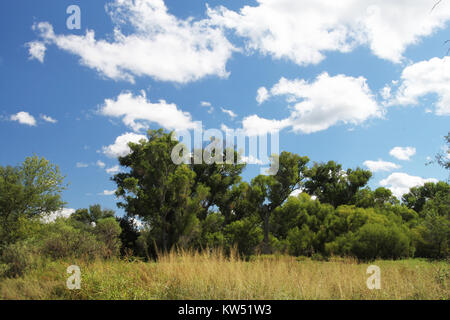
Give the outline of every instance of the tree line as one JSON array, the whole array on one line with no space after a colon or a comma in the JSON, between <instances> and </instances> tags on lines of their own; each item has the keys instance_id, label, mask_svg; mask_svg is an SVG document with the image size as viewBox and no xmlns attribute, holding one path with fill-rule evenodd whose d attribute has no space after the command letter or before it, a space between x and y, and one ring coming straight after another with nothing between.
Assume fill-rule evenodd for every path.
<instances>
[{"instance_id":1,"label":"tree line","mask_svg":"<svg viewBox=\"0 0 450 320\"><path fill-rule=\"evenodd\" d=\"M246 164L238 163L239 155L236 151L234 164L227 163L223 150L214 150L215 156L224 159L223 163L201 164L174 164L171 158L172 149L179 143L173 140L171 133L160 130L149 130L147 140L128 144L132 152L118 159L125 171L115 175L112 179L117 185L118 206L126 212L125 217L116 217L113 210L103 209L98 205L78 210L68 218L60 218L50 223L45 221L45 216L61 209L64 205L60 194L66 187L58 167L37 156L27 158L22 165L15 167L0 167L0 267L0 271L13 273L35 253L54 259L67 257L106 258L117 256L152 258L161 252L177 248L204 250L219 247L227 251L235 247L243 255L280 253L324 259L332 255L353 256L362 260L420 257L439 259L449 257L450 221L450 185L443 181L413 188L399 200L386 188L370 189L367 185L372 175L370 171L359 168L346 170L337 162L312 163L308 157L284 151L277 158L279 169L275 175L259 175L246 183L241 176ZM439 154L436 160L448 170L448 158Z\"/></svg>"}]
</instances>

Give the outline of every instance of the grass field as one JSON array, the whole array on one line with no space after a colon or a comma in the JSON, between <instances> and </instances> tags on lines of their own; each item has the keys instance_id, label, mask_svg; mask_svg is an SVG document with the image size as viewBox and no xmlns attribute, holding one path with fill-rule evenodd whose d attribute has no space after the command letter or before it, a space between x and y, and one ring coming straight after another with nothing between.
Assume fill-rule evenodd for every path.
<instances>
[{"instance_id":1,"label":"grass field","mask_svg":"<svg viewBox=\"0 0 450 320\"><path fill-rule=\"evenodd\" d=\"M352 259L336 258L326 262L283 256L260 256L247 261L234 257L228 258L218 252L203 254L185 252L176 254L168 254L161 257L158 262L134 262L119 260L86 262L80 261L66 261L48 262L18 278L10 279L0 279L0 299L195 299L434 299L450 299L450 288L449 284L450 264L446 262L431 262L416 259L396 261L375 261L369 264L361 264ZM65 268L76 263L81 269L82 281L80 290L69 290L66 286L68 275ZM368 290L366 283L369 276L366 271L370 264L381 267L381 290Z\"/></svg>"}]
</instances>

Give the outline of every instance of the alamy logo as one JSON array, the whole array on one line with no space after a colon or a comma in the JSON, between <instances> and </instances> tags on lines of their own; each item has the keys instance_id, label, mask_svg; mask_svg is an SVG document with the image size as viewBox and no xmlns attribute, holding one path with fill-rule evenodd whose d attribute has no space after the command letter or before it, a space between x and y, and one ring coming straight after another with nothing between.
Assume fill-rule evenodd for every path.
<instances>
[{"instance_id":1,"label":"alamy logo","mask_svg":"<svg viewBox=\"0 0 450 320\"><path fill-rule=\"evenodd\" d=\"M367 274L371 274L372 275L368 278L366 283L369 290L378 289L376 290L381 289L381 268L375 265L372 265L368 267L366 272Z\"/></svg>"},{"instance_id":2,"label":"alamy logo","mask_svg":"<svg viewBox=\"0 0 450 320\"><path fill-rule=\"evenodd\" d=\"M67 279L67 280L66 284L68 289L71 290L77 290L81 289L81 271L79 267L75 265L72 265L67 268L67 273L72 275Z\"/></svg>"},{"instance_id":3,"label":"alamy logo","mask_svg":"<svg viewBox=\"0 0 450 320\"><path fill-rule=\"evenodd\" d=\"M70 15L67 19L66 24L67 28L70 30L78 29L77 30L81 29L81 10L79 6L77 5L71 5L67 8L66 13Z\"/></svg>"},{"instance_id":4,"label":"alamy logo","mask_svg":"<svg viewBox=\"0 0 450 320\"><path fill-rule=\"evenodd\" d=\"M214 164L226 164L245 163L261 165L260 173L266 175L274 175L278 172L279 166L279 135L277 131L270 134L270 144L268 134L256 136L248 136L241 130L236 130L228 129L223 132L217 129L210 129L205 131L195 128L193 138L190 131L185 130L176 132L172 137L174 141L180 141L173 149L171 155L173 163L178 164ZM235 152L239 153L239 159L235 160ZM205 142L210 142L205 148L203 144Z\"/></svg>"}]
</instances>

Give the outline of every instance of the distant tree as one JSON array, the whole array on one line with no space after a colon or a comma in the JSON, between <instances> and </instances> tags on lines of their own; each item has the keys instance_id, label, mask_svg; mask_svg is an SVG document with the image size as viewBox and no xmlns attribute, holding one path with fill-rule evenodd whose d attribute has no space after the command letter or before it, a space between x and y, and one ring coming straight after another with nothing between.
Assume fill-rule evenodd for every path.
<instances>
[{"instance_id":1,"label":"distant tree","mask_svg":"<svg viewBox=\"0 0 450 320\"><path fill-rule=\"evenodd\" d=\"M80 209L76 210L76 212L72 214L70 218L74 220L82 223L88 225L96 224L100 219L109 218L116 216L114 210L108 209L102 209L100 204L96 204L89 207L89 209Z\"/></svg>"},{"instance_id":2,"label":"distant tree","mask_svg":"<svg viewBox=\"0 0 450 320\"><path fill-rule=\"evenodd\" d=\"M328 203L334 206L335 208L341 205L354 203L356 193L367 184L372 175L370 171L358 168L355 170L349 169L345 172L342 168L342 165L338 164L333 161L329 161L328 163L315 163L314 166L305 171L305 176L308 178L305 183L305 189L308 194L317 196L318 200L323 203Z\"/></svg>"},{"instance_id":3,"label":"distant tree","mask_svg":"<svg viewBox=\"0 0 450 320\"><path fill-rule=\"evenodd\" d=\"M270 252L269 226L271 214L280 206L284 203L289 196L296 190L302 187L306 165L309 161L308 157L300 157L299 155L288 152L282 152L278 157L279 169L275 175L260 175L253 179L251 183L251 190L250 194L251 200L255 207L263 223L264 237L263 248L263 252L266 253Z\"/></svg>"},{"instance_id":4,"label":"distant tree","mask_svg":"<svg viewBox=\"0 0 450 320\"><path fill-rule=\"evenodd\" d=\"M21 224L32 219L38 219L45 215L62 209L64 203L61 199L61 193L66 187L63 183L64 177L61 175L58 167L52 164L48 160L34 156L26 158L24 162L18 167L4 167L0 166L0 245L13 242L20 238L20 234Z\"/></svg>"}]
</instances>

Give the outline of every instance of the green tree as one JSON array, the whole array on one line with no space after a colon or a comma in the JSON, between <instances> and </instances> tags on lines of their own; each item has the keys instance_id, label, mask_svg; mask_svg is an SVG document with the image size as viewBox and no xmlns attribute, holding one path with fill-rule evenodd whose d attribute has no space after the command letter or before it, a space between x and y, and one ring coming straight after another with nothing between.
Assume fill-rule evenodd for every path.
<instances>
[{"instance_id":1,"label":"green tree","mask_svg":"<svg viewBox=\"0 0 450 320\"><path fill-rule=\"evenodd\" d=\"M166 133L161 129L148 131L148 141L143 140L138 143L130 143L131 153L124 157L120 157L119 161L122 166L130 168L130 172L117 174L113 178L118 187L115 194L123 200L117 204L120 208L124 208L129 217L138 216L148 223L157 246L165 251L176 245L185 244L192 240L192 235L198 233L198 223L197 214L202 208L201 203L206 200L209 190L201 184L194 189L195 179L195 174L187 164L175 164L172 160L171 154L178 142L172 138L172 133Z\"/></svg>"},{"instance_id":2,"label":"green tree","mask_svg":"<svg viewBox=\"0 0 450 320\"><path fill-rule=\"evenodd\" d=\"M76 210L76 212L72 214L70 218L74 220L89 226L96 223L100 220L106 218L110 218L115 216L114 210L108 209L102 209L100 204L96 204L89 207L89 209L80 209Z\"/></svg>"},{"instance_id":3,"label":"green tree","mask_svg":"<svg viewBox=\"0 0 450 320\"><path fill-rule=\"evenodd\" d=\"M61 199L61 193L66 187L63 183L64 177L61 175L58 167L52 164L47 160L35 155L27 158L20 166L14 167L9 166L5 167L0 166L0 245L2 245L14 242L24 236L20 231L25 223L62 209L64 203Z\"/></svg>"},{"instance_id":4,"label":"green tree","mask_svg":"<svg viewBox=\"0 0 450 320\"><path fill-rule=\"evenodd\" d=\"M447 210L450 206L449 200L450 190L450 185L445 182L439 182L437 183L426 183L422 186L414 187L410 189L409 193L403 195L402 199L405 205L409 208L414 210L418 213L422 213L426 203L435 199L438 201L442 201L444 206L447 202ZM424 214L421 215L424 216Z\"/></svg>"},{"instance_id":5,"label":"green tree","mask_svg":"<svg viewBox=\"0 0 450 320\"><path fill-rule=\"evenodd\" d=\"M329 161L328 163L315 163L314 166L305 171L305 175L308 179L305 183L305 189L308 194L317 196L320 202L324 203L328 203L332 205L336 208L340 205L347 204L353 204L355 201L355 196L358 191L367 184L372 175L370 171L358 168L355 170L349 169L345 172L342 168L342 165L338 164L333 161Z\"/></svg>"},{"instance_id":6,"label":"green tree","mask_svg":"<svg viewBox=\"0 0 450 320\"><path fill-rule=\"evenodd\" d=\"M309 161L308 157L300 157L299 155L288 152L283 152L272 161L278 161L278 170L275 175L267 175L269 176L260 175L252 180L250 196L252 202L255 206L258 213L263 223L264 237L263 253L270 253L270 240L269 236L270 226L270 217L275 210L285 202L292 192L302 187L302 182L306 165Z\"/></svg>"}]
</instances>

